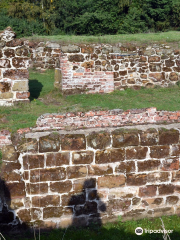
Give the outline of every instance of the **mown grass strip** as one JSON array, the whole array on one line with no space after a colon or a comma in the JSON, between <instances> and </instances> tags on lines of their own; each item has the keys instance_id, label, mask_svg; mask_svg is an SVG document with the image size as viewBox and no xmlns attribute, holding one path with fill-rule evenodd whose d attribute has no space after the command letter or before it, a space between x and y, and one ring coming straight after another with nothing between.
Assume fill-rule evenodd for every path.
<instances>
[{"instance_id":1,"label":"mown grass strip","mask_svg":"<svg viewBox=\"0 0 180 240\"><path fill-rule=\"evenodd\" d=\"M168 43L172 42L176 42L180 41L180 31L167 31L169 32L149 33L128 34L107 35L97 36L88 36L84 35L80 36L76 35L63 35L45 36L41 36L35 35L31 37L27 37L24 39L27 39L31 41L52 41L57 42L63 44L67 44L74 43L72 44L85 43L107 43L111 44L120 43L132 42L143 43L148 43L152 44L152 42Z\"/></svg>"},{"instance_id":2,"label":"mown grass strip","mask_svg":"<svg viewBox=\"0 0 180 240\"><path fill-rule=\"evenodd\" d=\"M180 87L177 85L167 88L142 89L135 91L137 90L128 89L124 91L119 91L117 90L108 94L83 94L67 96L62 96L58 89L54 89L53 82L54 84L54 70L50 70L43 74L34 71L30 71L30 78L29 82L31 97L30 95L31 104L21 104L11 107L0 107L0 129L8 129L13 132L19 129L19 128L34 127L37 119L41 115L45 113L59 113L83 111L96 110L121 109L125 110L129 109L155 107L159 110L164 110L175 111L180 110Z\"/></svg>"}]
</instances>

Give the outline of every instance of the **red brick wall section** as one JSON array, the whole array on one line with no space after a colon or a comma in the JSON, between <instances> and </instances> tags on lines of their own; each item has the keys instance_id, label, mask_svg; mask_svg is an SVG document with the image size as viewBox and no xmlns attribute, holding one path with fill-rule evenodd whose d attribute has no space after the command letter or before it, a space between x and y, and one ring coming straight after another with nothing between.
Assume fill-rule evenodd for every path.
<instances>
[{"instance_id":1,"label":"red brick wall section","mask_svg":"<svg viewBox=\"0 0 180 240\"><path fill-rule=\"evenodd\" d=\"M122 215L124 219L137 219L145 217L158 217L164 215L180 214L179 204L180 200L180 175L179 162L180 150L179 129L174 129L158 128L157 127L145 130L117 128L111 131L100 131L85 133L80 133L72 134L67 132L63 134L57 131L51 132L24 132L20 131L12 136L12 144L2 147L3 161L1 167L0 177L5 181L11 196L11 202L9 209L13 210L19 219L27 224L32 223L36 226L45 227L65 227L72 224L78 226L87 224L95 220L104 222L112 220L117 220L118 215Z\"/></svg>"},{"instance_id":2,"label":"red brick wall section","mask_svg":"<svg viewBox=\"0 0 180 240\"><path fill-rule=\"evenodd\" d=\"M15 34L12 29L9 27L4 30L4 31L0 33L0 106L7 105L12 105L16 102L22 101L24 102L28 101L29 94L28 89L29 89L28 84L28 80L29 74L27 69L29 60L29 52L27 42L15 38Z\"/></svg>"},{"instance_id":3,"label":"red brick wall section","mask_svg":"<svg viewBox=\"0 0 180 240\"><path fill-rule=\"evenodd\" d=\"M132 125L145 124L173 123L180 122L180 111L173 112L169 111L158 111L153 106L152 108L142 109L133 109L124 111L120 109L117 109L105 111L92 111L84 113L82 112L75 113L57 114L45 114L41 116L37 119L37 126L34 130L42 130L55 129L53 128L65 130L72 129L81 129L101 127L116 127Z\"/></svg>"}]
</instances>

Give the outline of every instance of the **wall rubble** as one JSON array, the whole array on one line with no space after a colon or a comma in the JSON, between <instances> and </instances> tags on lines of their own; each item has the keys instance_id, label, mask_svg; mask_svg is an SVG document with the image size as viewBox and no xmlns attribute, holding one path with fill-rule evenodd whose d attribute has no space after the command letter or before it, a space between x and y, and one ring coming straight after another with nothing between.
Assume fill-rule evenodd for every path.
<instances>
[{"instance_id":1,"label":"wall rubble","mask_svg":"<svg viewBox=\"0 0 180 240\"><path fill-rule=\"evenodd\" d=\"M84 133L78 131L74 134L67 132L62 134L61 131L28 132L22 133L22 131L12 136L12 144L2 147L3 159L0 175L9 190L11 198L9 209L23 222L31 225L45 227L49 226L54 227L65 227L72 224L77 226L85 225L94 221L101 222L116 220L119 214L125 219L137 219L145 217L157 217L165 214L170 215L180 213L179 203L180 199L180 177L179 161L180 151L179 128L173 129L160 128L156 127L145 130L117 128L113 130L97 131L91 131Z\"/></svg>"},{"instance_id":2,"label":"wall rubble","mask_svg":"<svg viewBox=\"0 0 180 240\"><path fill-rule=\"evenodd\" d=\"M7 106L12 105L16 102L29 102L28 98L30 94L29 95L28 88L29 90L28 81L29 74L28 72L29 52L27 42L19 39L15 39L15 34L12 29L9 27L4 30L4 31L0 33L0 106Z\"/></svg>"}]
</instances>

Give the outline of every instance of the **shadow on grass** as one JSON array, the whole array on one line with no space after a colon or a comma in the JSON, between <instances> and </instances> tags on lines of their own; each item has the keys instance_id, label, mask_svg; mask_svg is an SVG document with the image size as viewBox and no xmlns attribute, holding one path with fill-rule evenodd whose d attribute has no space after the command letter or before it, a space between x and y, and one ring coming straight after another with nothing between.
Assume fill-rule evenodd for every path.
<instances>
[{"instance_id":1,"label":"shadow on grass","mask_svg":"<svg viewBox=\"0 0 180 240\"><path fill-rule=\"evenodd\" d=\"M42 82L41 84L38 80L34 79L31 79L33 80L29 80L29 86L30 98L29 96L30 101L34 101L33 100L38 98L39 97L43 87Z\"/></svg>"}]
</instances>

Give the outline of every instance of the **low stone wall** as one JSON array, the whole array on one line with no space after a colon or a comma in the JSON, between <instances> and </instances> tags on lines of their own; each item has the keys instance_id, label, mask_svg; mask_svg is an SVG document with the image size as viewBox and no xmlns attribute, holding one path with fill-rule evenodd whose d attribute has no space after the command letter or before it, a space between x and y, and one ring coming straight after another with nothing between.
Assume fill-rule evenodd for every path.
<instances>
[{"instance_id":1,"label":"low stone wall","mask_svg":"<svg viewBox=\"0 0 180 240\"><path fill-rule=\"evenodd\" d=\"M55 69L53 68L59 67L59 56L61 51L60 46L58 43L44 42L30 42L28 43L31 55L30 62L30 68L34 68L41 71L42 72L46 70L47 69Z\"/></svg>"},{"instance_id":2,"label":"low stone wall","mask_svg":"<svg viewBox=\"0 0 180 240\"><path fill-rule=\"evenodd\" d=\"M39 132L34 130L30 131L29 129L20 130L10 138L12 142L7 145L2 147L3 159L0 169L1 185L3 182L4 190L0 193L1 201L0 209L1 219L1 227L5 224L10 223L12 224L25 223L30 226L47 228L50 227L66 227L70 225L83 226L93 222L100 224L109 221L115 221L120 214L125 219L137 219L145 217L155 217L165 215L180 214L179 204L180 198L180 181L179 158L180 153L179 128L173 129L161 128L154 124L154 128L144 129L138 126L134 129L130 129L116 128L112 129L108 128L104 131L96 129L78 130L74 132L59 130Z\"/></svg>"},{"instance_id":3,"label":"low stone wall","mask_svg":"<svg viewBox=\"0 0 180 240\"><path fill-rule=\"evenodd\" d=\"M61 46L62 52L60 56L60 69L62 73L62 86L61 91L65 94L70 94L79 92L94 93L111 92L116 89L121 90L128 88L140 89L142 87L153 88L155 85L165 87L175 83L180 80L179 74L180 70L179 50L174 50L168 46L164 45L157 45L142 47L137 47L129 44L125 47L120 44L113 46L105 44L93 44L91 45L81 45L77 46L73 45L65 46Z\"/></svg>"},{"instance_id":4,"label":"low stone wall","mask_svg":"<svg viewBox=\"0 0 180 240\"><path fill-rule=\"evenodd\" d=\"M120 109L117 109L105 111L92 111L84 113L82 112L75 113L57 114L45 114L41 116L37 119L35 131L36 130L40 131L45 130L60 129L64 130L73 129L78 129L95 128L100 127L104 128L108 127L133 126L141 124L158 124L173 123L180 122L180 111L174 111L176 112L168 111L158 111L153 106L152 108L142 109L133 109L124 111Z\"/></svg>"},{"instance_id":5,"label":"low stone wall","mask_svg":"<svg viewBox=\"0 0 180 240\"><path fill-rule=\"evenodd\" d=\"M12 105L16 102L24 101L23 102L29 101L28 99L29 95L28 88L29 90L28 81L29 74L28 72L29 52L27 43L19 39L15 39L15 34L12 29L9 27L4 30L4 31L0 33L0 106L4 106Z\"/></svg>"}]
</instances>

